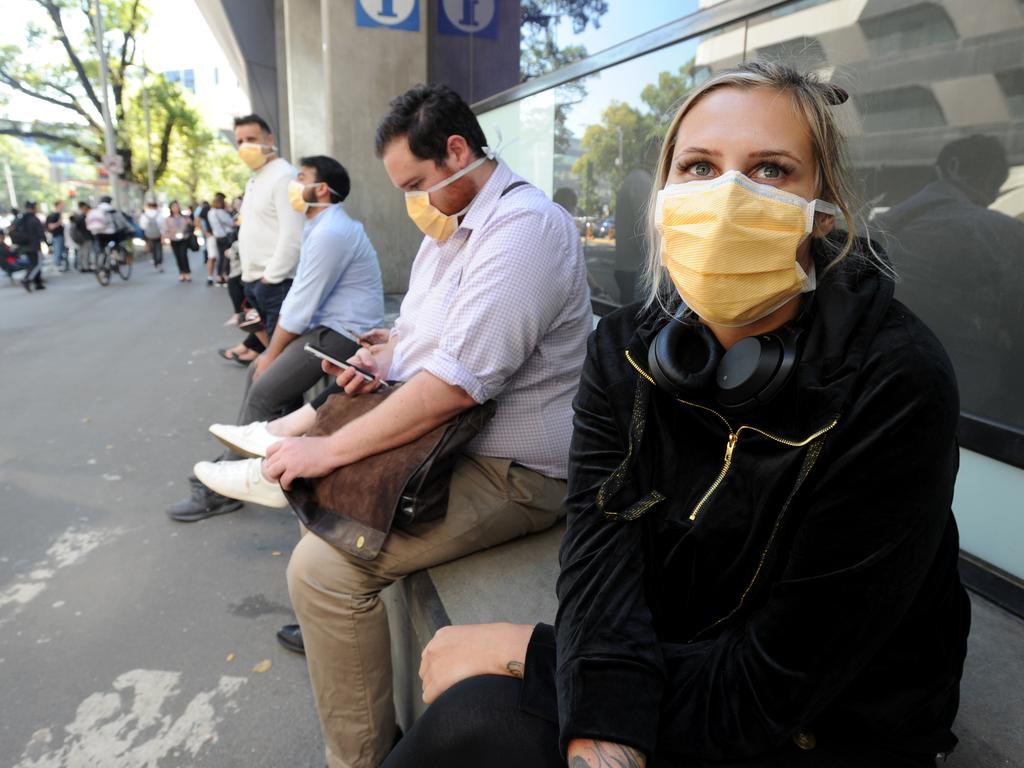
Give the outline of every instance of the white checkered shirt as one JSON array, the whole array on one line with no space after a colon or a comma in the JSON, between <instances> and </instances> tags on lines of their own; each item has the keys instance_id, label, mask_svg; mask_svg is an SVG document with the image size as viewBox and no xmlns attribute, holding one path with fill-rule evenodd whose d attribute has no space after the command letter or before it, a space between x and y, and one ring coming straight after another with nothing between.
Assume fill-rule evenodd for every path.
<instances>
[{"instance_id":1,"label":"white checkered shirt","mask_svg":"<svg viewBox=\"0 0 1024 768\"><path fill-rule=\"evenodd\" d=\"M568 213L533 186L521 185L501 195L510 184L522 180L500 162L469 208L456 232L443 243L425 237L413 264L409 287L393 330L399 337L388 378L404 382L422 369L464 390L479 403L496 398L497 410L491 422L469 446L471 452L511 460L550 477L566 478L572 415L571 402L576 390L592 323L585 263L576 227Z\"/></svg>"}]
</instances>

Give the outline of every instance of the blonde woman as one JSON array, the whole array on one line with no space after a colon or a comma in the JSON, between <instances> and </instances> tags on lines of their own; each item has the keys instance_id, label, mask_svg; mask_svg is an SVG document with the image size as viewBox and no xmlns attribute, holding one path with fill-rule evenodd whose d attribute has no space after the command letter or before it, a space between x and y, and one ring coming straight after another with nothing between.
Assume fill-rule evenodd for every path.
<instances>
[{"instance_id":1,"label":"blonde woman","mask_svg":"<svg viewBox=\"0 0 1024 768\"><path fill-rule=\"evenodd\" d=\"M780 65L749 64L713 77L693 92L675 116L664 141L650 204L655 243L647 260L647 300L605 317L592 336L576 402L556 626L482 625L442 629L424 651L421 672L428 709L384 765L591 766L928 766L956 745L953 724L969 624L969 602L957 576L958 536L950 507L957 468L957 391L949 360L931 332L894 298L890 270L866 241L834 227L836 219L852 220L849 169L832 114L845 93Z\"/></svg>"}]
</instances>

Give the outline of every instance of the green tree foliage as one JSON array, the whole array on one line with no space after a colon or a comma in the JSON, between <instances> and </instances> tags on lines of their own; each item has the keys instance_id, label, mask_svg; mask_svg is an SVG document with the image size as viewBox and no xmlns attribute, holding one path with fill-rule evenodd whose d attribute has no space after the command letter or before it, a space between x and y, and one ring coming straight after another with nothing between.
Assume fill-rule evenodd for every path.
<instances>
[{"instance_id":1,"label":"green tree foliage","mask_svg":"<svg viewBox=\"0 0 1024 768\"><path fill-rule=\"evenodd\" d=\"M641 92L641 105L635 106L614 100L603 112L601 123L588 126L580 140L585 153L575 162L572 170L584 192L580 201L580 213L587 215L600 214L600 190L609 201L609 206L614 208L614 194L624 177L635 168L652 170L664 133L675 111L694 85L694 66L692 60L682 65L675 73L664 71L659 74L654 82L645 86Z\"/></svg>"},{"instance_id":2,"label":"green tree foliage","mask_svg":"<svg viewBox=\"0 0 1024 768\"><path fill-rule=\"evenodd\" d=\"M4 169L4 164L10 165L17 206L21 207L26 199L51 203L63 195L62 191L50 180L50 163L42 149L37 146L32 146L12 137L0 136L0 202L0 209L7 209L10 203Z\"/></svg>"},{"instance_id":3,"label":"green tree foliage","mask_svg":"<svg viewBox=\"0 0 1024 768\"><path fill-rule=\"evenodd\" d=\"M40 23L28 25L24 45L0 47L0 87L65 110L66 120L28 123L0 123L0 134L30 137L99 162L105 153L99 66L94 36L94 0L4 0L39 6ZM155 73L146 73L136 61L137 40L146 32L148 16L146 5L138 0L100 0L103 16L116 150L123 160L125 180L147 185L147 137L141 90L144 86L148 94L153 171L156 184L162 188L165 179L178 186L189 174L188 166L195 165L200 179L206 167L220 166L207 160L221 151L180 86ZM199 187L198 178L186 188Z\"/></svg>"}]
</instances>

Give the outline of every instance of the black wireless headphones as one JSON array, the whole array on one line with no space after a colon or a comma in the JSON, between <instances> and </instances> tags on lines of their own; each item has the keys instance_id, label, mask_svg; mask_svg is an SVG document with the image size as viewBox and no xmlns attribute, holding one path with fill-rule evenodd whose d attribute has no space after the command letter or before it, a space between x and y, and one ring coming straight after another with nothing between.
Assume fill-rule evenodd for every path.
<instances>
[{"instance_id":1,"label":"black wireless headphones","mask_svg":"<svg viewBox=\"0 0 1024 768\"><path fill-rule=\"evenodd\" d=\"M702 324L686 324L674 316L657 335L649 348L648 363L657 386L677 397L699 390L712 391L718 404L728 411L742 411L759 404L767 403L779 393L794 371L799 358L799 342L803 331L798 327L784 326L772 332L744 338L725 351L708 327Z\"/></svg>"}]
</instances>

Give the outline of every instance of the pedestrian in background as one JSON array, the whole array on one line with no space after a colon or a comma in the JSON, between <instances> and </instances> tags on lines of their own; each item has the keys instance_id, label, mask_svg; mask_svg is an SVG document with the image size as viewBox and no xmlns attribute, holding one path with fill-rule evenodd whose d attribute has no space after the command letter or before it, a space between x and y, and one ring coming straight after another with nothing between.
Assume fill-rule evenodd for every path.
<instances>
[{"instance_id":1,"label":"pedestrian in background","mask_svg":"<svg viewBox=\"0 0 1024 768\"><path fill-rule=\"evenodd\" d=\"M92 265L95 260L96 242L87 226L87 219L91 208L88 202L83 201L78 204L78 213L71 216L70 221L71 238L75 245L75 260L77 269L81 272L87 272L92 271Z\"/></svg>"},{"instance_id":2,"label":"pedestrian in background","mask_svg":"<svg viewBox=\"0 0 1024 768\"><path fill-rule=\"evenodd\" d=\"M47 216L45 222L45 229L50 238L50 253L53 264L59 267L61 262L65 257L65 243L63 213L64 202L59 200L54 203L54 208Z\"/></svg>"},{"instance_id":3,"label":"pedestrian in background","mask_svg":"<svg viewBox=\"0 0 1024 768\"><path fill-rule=\"evenodd\" d=\"M164 220L162 230L164 237L171 247L179 270L179 282L191 282L191 275L188 256L189 245L194 231L193 220L183 214L180 205L177 201L172 201L169 206L169 216Z\"/></svg>"},{"instance_id":4,"label":"pedestrian in background","mask_svg":"<svg viewBox=\"0 0 1024 768\"><path fill-rule=\"evenodd\" d=\"M212 235L216 243L216 262L215 271L218 285L226 286L229 269L229 262L226 251L235 240L234 217L225 207L226 198L222 192L215 195L207 217Z\"/></svg>"},{"instance_id":5,"label":"pedestrian in background","mask_svg":"<svg viewBox=\"0 0 1024 768\"><path fill-rule=\"evenodd\" d=\"M141 214L139 222L144 234L147 250L151 255L156 271L163 272L162 232L164 219L155 201L151 200L147 202L145 211Z\"/></svg>"},{"instance_id":6,"label":"pedestrian in background","mask_svg":"<svg viewBox=\"0 0 1024 768\"><path fill-rule=\"evenodd\" d=\"M43 226L36 214L36 203L32 201L25 201L25 210L16 217L10 228L9 233L12 243L16 246L17 253L26 257L29 262L29 270L26 276L21 281L25 290L31 292L33 283L37 291L45 288L41 277L40 254L41 245L44 239L44 231Z\"/></svg>"}]
</instances>

